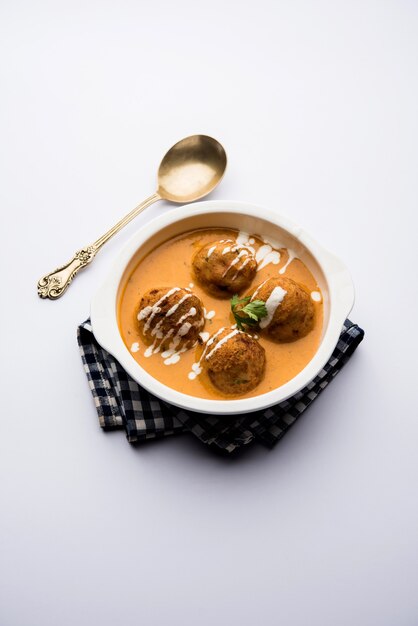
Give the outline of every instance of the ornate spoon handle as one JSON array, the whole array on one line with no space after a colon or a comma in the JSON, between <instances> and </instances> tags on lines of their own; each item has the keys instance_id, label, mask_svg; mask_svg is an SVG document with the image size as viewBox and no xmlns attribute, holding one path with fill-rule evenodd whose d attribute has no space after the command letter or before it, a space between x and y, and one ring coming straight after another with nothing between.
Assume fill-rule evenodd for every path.
<instances>
[{"instance_id":1,"label":"ornate spoon handle","mask_svg":"<svg viewBox=\"0 0 418 626\"><path fill-rule=\"evenodd\" d=\"M38 282L38 295L42 298L57 299L64 293L78 272L92 261L98 250L94 244L76 252L72 259L66 264L58 268L54 271L42 277Z\"/></svg>"},{"instance_id":2,"label":"ornate spoon handle","mask_svg":"<svg viewBox=\"0 0 418 626\"><path fill-rule=\"evenodd\" d=\"M143 210L161 198L157 192L152 195L136 207L94 243L77 251L71 260L50 273L42 277L38 282L37 288L39 297L43 298L56 299L62 296L78 272L89 264L103 245L114 235Z\"/></svg>"}]
</instances>

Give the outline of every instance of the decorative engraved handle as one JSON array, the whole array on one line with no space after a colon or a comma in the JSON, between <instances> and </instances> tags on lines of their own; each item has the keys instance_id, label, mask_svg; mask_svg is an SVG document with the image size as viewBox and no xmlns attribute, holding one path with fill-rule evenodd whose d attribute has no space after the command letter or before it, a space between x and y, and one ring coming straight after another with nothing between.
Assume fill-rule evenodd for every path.
<instances>
[{"instance_id":1,"label":"decorative engraved handle","mask_svg":"<svg viewBox=\"0 0 418 626\"><path fill-rule=\"evenodd\" d=\"M39 297L43 298L56 299L62 296L78 272L89 264L94 258L96 254L105 243L143 210L161 198L158 192L154 194L142 202L123 218L113 227L91 245L84 248L76 252L73 258L66 264L58 268L54 271L42 277L38 282L37 288Z\"/></svg>"},{"instance_id":2,"label":"decorative engraved handle","mask_svg":"<svg viewBox=\"0 0 418 626\"><path fill-rule=\"evenodd\" d=\"M58 299L66 290L77 273L92 261L98 250L94 243L93 245L83 248L75 253L74 257L66 264L58 268L54 271L41 278L38 282L38 294L41 298Z\"/></svg>"}]
</instances>

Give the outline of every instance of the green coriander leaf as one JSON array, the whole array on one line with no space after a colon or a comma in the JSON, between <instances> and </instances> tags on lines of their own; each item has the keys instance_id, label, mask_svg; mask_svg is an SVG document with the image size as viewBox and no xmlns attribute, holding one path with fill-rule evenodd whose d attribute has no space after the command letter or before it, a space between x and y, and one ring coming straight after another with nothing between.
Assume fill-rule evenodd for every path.
<instances>
[{"instance_id":1,"label":"green coriander leaf","mask_svg":"<svg viewBox=\"0 0 418 626\"><path fill-rule=\"evenodd\" d=\"M238 295L234 295L231 301L231 308L238 330L245 330L243 325L250 326L254 326L258 324L259 320L267 315L267 310L264 301L260 300L251 301L250 295L240 299Z\"/></svg>"},{"instance_id":2,"label":"green coriander leaf","mask_svg":"<svg viewBox=\"0 0 418 626\"><path fill-rule=\"evenodd\" d=\"M245 310L245 312L251 320L258 321L258 319L257 315L250 310ZM241 310L244 312L244 309Z\"/></svg>"},{"instance_id":3,"label":"green coriander leaf","mask_svg":"<svg viewBox=\"0 0 418 626\"><path fill-rule=\"evenodd\" d=\"M266 306L264 301L260 300L257 300L250 302L242 308L243 312L253 319L258 320L266 316L267 316L267 311Z\"/></svg>"},{"instance_id":4,"label":"green coriander leaf","mask_svg":"<svg viewBox=\"0 0 418 626\"><path fill-rule=\"evenodd\" d=\"M243 298L239 298L238 294L236 294L232 297L231 302L231 308L234 310L238 305L248 303L250 300L250 296L247 296Z\"/></svg>"}]
</instances>

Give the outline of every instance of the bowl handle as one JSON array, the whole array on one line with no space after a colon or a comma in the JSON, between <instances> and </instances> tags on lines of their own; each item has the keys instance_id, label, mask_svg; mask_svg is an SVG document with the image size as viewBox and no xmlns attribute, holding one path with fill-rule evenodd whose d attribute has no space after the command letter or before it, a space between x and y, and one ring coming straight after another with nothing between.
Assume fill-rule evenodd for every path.
<instances>
[{"instance_id":1,"label":"bowl handle","mask_svg":"<svg viewBox=\"0 0 418 626\"><path fill-rule=\"evenodd\" d=\"M350 273L344 263L337 257L331 253L327 252L328 261L331 268L336 287L336 304L338 312L341 316L343 323L353 308L355 300L355 291L353 281Z\"/></svg>"}]
</instances>

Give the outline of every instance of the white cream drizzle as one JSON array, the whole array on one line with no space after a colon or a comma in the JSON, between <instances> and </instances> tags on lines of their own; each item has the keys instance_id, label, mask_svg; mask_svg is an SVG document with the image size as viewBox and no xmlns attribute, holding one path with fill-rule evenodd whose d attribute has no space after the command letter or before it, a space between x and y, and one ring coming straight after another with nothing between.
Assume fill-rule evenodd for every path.
<instances>
[{"instance_id":1,"label":"white cream drizzle","mask_svg":"<svg viewBox=\"0 0 418 626\"><path fill-rule=\"evenodd\" d=\"M283 300L287 293L282 287L278 286L273 289L266 302L267 316L261 319L259 325L261 329L265 328L270 324L277 309Z\"/></svg>"},{"instance_id":2,"label":"white cream drizzle","mask_svg":"<svg viewBox=\"0 0 418 626\"><path fill-rule=\"evenodd\" d=\"M156 314L161 311L160 303L161 304L168 298L173 294L181 290L179 287L174 287L164 294L154 305L145 307L139 312L137 318L141 321L148 318L144 326L144 334L148 331L149 327Z\"/></svg>"},{"instance_id":3,"label":"white cream drizzle","mask_svg":"<svg viewBox=\"0 0 418 626\"><path fill-rule=\"evenodd\" d=\"M135 353L139 351L140 350L139 343L137 342L133 342L131 346L131 352Z\"/></svg>"},{"instance_id":4,"label":"white cream drizzle","mask_svg":"<svg viewBox=\"0 0 418 626\"><path fill-rule=\"evenodd\" d=\"M213 310L207 312L205 308L204 309L204 315L205 319L210 320L214 318L216 314L217 313Z\"/></svg>"},{"instance_id":5,"label":"white cream drizzle","mask_svg":"<svg viewBox=\"0 0 418 626\"><path fill-rule=\"evenodd\" d=\"M257 295L258 294L260 290L265 284L269 279L267 279L261 283L257 288L256 290L253 294L251 298L251 301L255 300Z\"/></svg>"},{"instance_id":6,"label":"white cream drizzle","mask_svg":"<svg viewBox=\"0 0 418 626\"><path fill-rule=\"evenodd\" d=\"M187 335L193 326L200 327L204 325L204 319L192 322L185 320L197 316L197 309L193 306L175 322L175 328L170 328L164 336L161 331L161 327L165 319L171 316L177 311L178 307L193 295L190 290L186 288L187 293L167 311L163 319L158 322L151 331L151 336L155 338L153 343L145 349L144 356L148 358L155 354L159 353L162 346L172 336L168 349L164 350L161 355L166 365L170 365L178 362L181 354L187 350L189 346L184 346L180 349L178 349L181 339ZM153 319L161 310L161 304L168 298L180 290L179 286L171 289L152 306L145 307L137 315L138 320L147 320L144 326L144 334L149 330Z\"/></svg>"},{"instance_id":7,"label":"white cream drizzle","mask_svg":"<svg viewBox=\"0 0 418 626\"><path fill-rule=\"evenodd\" d=\"M249 233L240 230L236 238L236 241L238 245L252 245L255 243L255 239L251 237L250 237Z\"/></svg>"},{"instance_id":8,"label":"white cream drizzle","mask_svg":"<svg viewBox=\"0 0 418 626\"><path fill-rule=\"evenodd\" d=\"M279 251L275 250L272 250L271 252L267 254L258 268L258 270L260 270L270 263L274 265L278 265L280 261L281 256Z\"/></svg>"},{"instance_id":9,"label":"white cream drizzle","mask_svg":"<svg viewBox=\"0 0 418 626\"><path fill-rule=\"evenodd\" d=\"M168 310L165 316L165 317L169 317L173 314L174 314L177 309L183 302L193 296L191 295L193 294L189 293L187 294L186 294L175 304Z\"/></svg>"},{"instance_id":10,"label":"white cream drizzle","mask_svg":"<svg viewBox=\"0 0 418 626\"><path fill-rule=\"evenodd\" d=\"M210 358L215 352L217 350L230 339L234 336L241 332L237 329L234 329L224 337L218 341L212 349L205 357L206 360L209 360Z\"/></svg>"},{"instance_id":11,"label":"white cream drizzle","mask_svg":"<svg viewBox=\"0 0 418 626\"><path fill-rule=\"evenodd\" d=\"M256 260L259 265L264 259L267 254L272 251L272 247L268 244L263 244L265 245L260 246L256 254Z\"/></svg>"},{"instance_id":12,"label":"white cream drizzle","mask_svg":"<svg viewBox=\"0 0 418 626\"><path fill-rule=\"evenodd\" d=\"M224 278L229 271L229 270L236 265L237 265L242 257L247 257L249 254L249 250L246 248L244 248L240 250L238 254L233 260L230 264L225 270L222 275ZM241 263L243 264L238 268L237 267L237 272L241 271L245 263Z\"/></svg>"},{"instance_id":13,"label":"white cream drizzle","mask_svg":"<svg viewBox=\"0 0 418 626\"><path fill-rule=\"evenodd\" d=\"M219 244L234 244L233 240L227 239L229 240L221 240L210 247L206 255L207 260L212 255L214 251L218 248ZM221 254L225 254L230 251L232 245L228 245L223 248Z\"/></svg>"},{"instance_id":14,"label":"white cream drizzle","mask_svg":"<svg viewBox=\"0 0 418 626\"><path fill-rule=\"evenodd\" d=\"M277 265L280 263L281 258L281 254L279 250L281 247L278 243L266 237L263 237L264 245L260 246L256 253L252 247L252 250L255 254L257 265L257 271L259 271L270 264ZM255 244L255 239L250 237L248 233L240 231L237 237L236 241L238 245L242 245L250 247L250 244ZM292 253L292 258L295 258L293 254L289 249L289 257Z\"/></svg>"},{"instance_id":15,"label":"white cream drizzle","mask_svg":"<svg viewBox=\"0 0 418 626\"><path fill-rule=\"evenodd\" d=\"M202 371L201 363L203 359L206 355L208 349L214 342L217 337L227 328L222 327L217 331L212 336L207 342L200 358L197 363L192 364L192 371L188 375L189 380L194 380Z\"/></svg>"},{"instance_id":16,"label":"white cream drizzle","mask_svg":"<svg viewBox=\"0 0 418 626\"><path fill-rule=\"evenodd\" d=\"M184 322L186 323L183 323L179 330L177 334L179 337L183 337L184 336L188 333L192 326L193 325L189 322Z\"/></svg>"},{"instance_id":17,"label":"white cream drizzle","mask_svg":"<svg viewBox=\"0 0 418 626\"><path fill-rule=\"evenodd\" d=\"M255 250L252 246L255 242L254 238L250 238L248 233L241 232L237 235L237 239L235 241L231 239L221 240L209 248L206 258L210 257L220 244L226 244L219 253L223 256L231 252L238 252L238 254L231 263L225 270L222 275L223 279L231 269L236 266L241 259L244 260L236 270L232 280L236 279L239 273L251 260L254 255L255 257Z\"/></svg>"},{"instance_id":18,"label":"white cream drizzle","mask_svg":"<svg viewBox=\"0 0 418 626\"><path fill-rule=\"evenodd\" d=\"M250 256L248 256L244 261L241 266L237 269L233 277L232 276L232 280L235 280L237 277L240 271L251 261L252 257Z\"/></svg>"},{"instance_id":19,"label":"white cream drizzle","mask_svg":"<svg viewBox=\"0 0 418 626\"><path fill-rule=\"evenodd\" d=\"M264 243L257 251L256 258L258 264L257 271L259 271L271 263L275 265L279 264L281 259L280 249L286 249L288 253L288 258L284 266L279 270L279 274L284 274L287 268L294 259L297 258L296 254L290 249L280 245L279 243L267 237L261 237ZM240 231L236 239L236 243L239 245L245 245L254 244L255 242L254 238L250 238L249 234L243 231Z\"/></svg>"},{"instance_id":20,"label":"white cream drizzle","mask_svg":"<svg viewBox=\"0 0 418 626\"><path fill-rule=\"evenodd\" d=\"M202 340L203 343L206 343L208 340L210 336L210 333L206 331L202 331L204 332L200 332L199 335Z\"/></svg>"},{"instance_id":21,"label":"white cream drizzle","mask_svg":"<svg viewBox=\"0 0 418 626\"><path fill-rule=\"evenodd\" d=\"M311 299L316 302L321 302L322 298L322 296L320 292L318 291L312 291L310 295L311 295Z\"/></svg>"},{"instance_id":22,"label":"white cream drizzle","mask_svg":"<svg viewBox=\"0 0 418 626\"><path fill-rule=\"evenodd\" d=\"M207 258L209 258L215 250L217 248L217 244L216 244L209 248L209 249L207 253Z\"/></svg>"},{"instance_id":23,"label":"white cream drizzle","mask_svg":"<svg viewBox=\"0 0 418 626\"><path fill-rule=\"evenodd\" d=\"M182 316L177 323L177 324L181 324L183 321L189 317L193 317L196 315L197 311L198 310L194 307L191 307L189 311Z\"/></svg>"},{"instance_id":24,"label":"white cream drizzle","mask_svg":"<svg viewBox=\"0 0 418 626\"><path fill-rule=\"evenodd\" d=\"M163 320L160 320L151 331L151 336L156 336L156 337L161 339L163 336L163 335L160 331L161 325L162 327Z\"/></svg>"},{"instance_id":25,"label":"white cream drizzle","mask_svg":"<svg viewBox=\"0 0 418 626\"><path fill-rule=\"evenodd\" d=\"M164 360L164 364L167 365L171 365L176 363L179 362L180 358L181 358L181 354L187 351L187 347L183 347L183 348L178 351L177 351L173 349L169 349L163 352L161 355Z\"/></svg>"},{"instance_id":26,"label":"white cream drizzle","mask_svg":"<svg viewBox=\"0 0 418 626\"><path fill-rule=\"evenodd\" d=\"M192 366L192 371L188 373L188 377L190 380L194 380L197 376L201 374L202 370L201 366L200 365L200 361L197 363L193 363Z\"/></svg>"},{"instance_id":27,"label":"white cream drizzle","mask_svg":"<svg viewBox=\"0 0 418 626\"><path fill-rule=\"evenodd\" d=\"M145 350L144 355L147 358L151 356L160 352L161 347L166 340L173 335L174 329L170 329L166 334L166 335L161 338L161 336L156 338L151 346L150 346ZM191 324L187 323L182 325L173 339L170 343L168 350L175 351L181 340L182 336L186 335L189 330L190 330ZM162 356L167 350L160 355ZM158 343L158 338L160 340Z\"/></svg>"},{"instance_id":28,"label":"white cream drizzle","mask_svg":"<svg viewBox=\"0 0 418 626\"><path fill-rule=\"evenodd\" d=\"M288 258L284 266L279 270L279 274L284 274L287 268L294 259L297 258L295 253L290 249L287 249L288 254Z\"/></svg>"},{"instance_id":29,"label":"white cream drizzle","mask_svg":"<svg viewBox=\"0 0 418 626\"><path fill-rule=\"evenodd\" d=\"M149 357L151 357L154 352L155 345L155 341L152 345L147 347L144 353L144 356L148 358Z\"/></svg>"},{"instance_id":30,"label":"white cream drizzle","mask_svg":"<svg viewBox=\"0 0 418 626\"><path fill-rule=\"evenodd\" d=\"M276 266L280 261L281 256L279 250L274 250L270 244L265 244L259 248L256 254L256 259L258 266L257 271L261 270L267 265L271 263Z\"/></svg>"}]
</instances>

